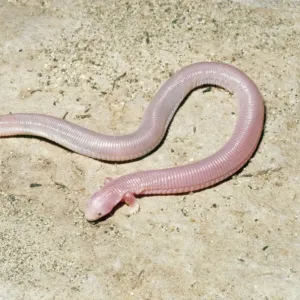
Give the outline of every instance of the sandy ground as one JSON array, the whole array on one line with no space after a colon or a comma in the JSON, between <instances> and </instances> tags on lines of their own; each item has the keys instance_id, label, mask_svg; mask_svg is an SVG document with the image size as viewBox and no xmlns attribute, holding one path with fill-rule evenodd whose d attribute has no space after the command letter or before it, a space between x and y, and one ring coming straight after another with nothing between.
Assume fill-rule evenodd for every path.
<instances>
[{"instance_id":1,"label":"sandy ground","mask_svg":"<svg viewBox=\"0 0 300 300\"><path fill-rule=\"evenodd\" d=\"M236 100L224 90L213 88L208 94L200 90L193 93L176 115L166 139L161 147L143 159L123 164L109 164L78 155L41 139L29 138L7 138L0 141L1 162L0 193L0 300L118 299L300 299L300 212L299 181L300 47L300 4L298 0L241 1L166 1L160 0L138 1L123 0L85 1L1 0L0 5L0 106L2 114L21 112L38 112L57 116L106 134L131 132L138 126L144 110L159 87L171 74L188 64L199 61L220 61L232 64L242 69L256 82L264 97L267 113L264 135L256 155L242 171L229 180L212 188L189 195L145 197L141 199L141 213L127 218L125 206L105 221L93 224L86 221L82 213L85 200L102 185L106 176L116 177L133 171L174 166L203 158L220 148L232 133L236 118Z\"/></svg>"}]
</instances>

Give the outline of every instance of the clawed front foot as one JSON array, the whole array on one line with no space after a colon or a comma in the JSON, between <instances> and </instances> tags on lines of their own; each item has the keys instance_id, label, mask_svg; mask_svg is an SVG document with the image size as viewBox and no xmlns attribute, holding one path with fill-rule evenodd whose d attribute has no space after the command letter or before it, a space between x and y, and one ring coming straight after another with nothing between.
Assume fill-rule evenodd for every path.
<instances>
[{"instance_id":1,"label":"clawed front foot","mask_svg":"<svg viewBox=\"0 0 300 300\"><path fill-rule=\"evenodd\" d=\"M104 180L104 185L106 185L114 179L111 177L106 177Z\"/></svg>"},{"instance_id":2,"label":"clawed front foot","mask_svg":"<svg viewBox=\"0 0 300 300\"><path fill-rule=\"evenodd\" d=\"M140 209L139 201L138 200L134 195L133 193L128 192L123 196L122 201L123 201L129 206L127 214L128 215L136 214Z\"/></svg>"},{"instance_id":3,"label":"clawed front foot","mask_svg":"<svg viewBox=\"0 0 300 300\"><path fill-rule=\"evenodd\" d=\"M128 205L128 207L126 215L129 216L137 213L140 209L139 201L138 200L134 195L134 194L130 192L126 192L123 197L122 200L122 201ZM106 177L104 181L104 185L106 185L110 183L113 179L112 177Z\"/></svg>"}]
</instances>

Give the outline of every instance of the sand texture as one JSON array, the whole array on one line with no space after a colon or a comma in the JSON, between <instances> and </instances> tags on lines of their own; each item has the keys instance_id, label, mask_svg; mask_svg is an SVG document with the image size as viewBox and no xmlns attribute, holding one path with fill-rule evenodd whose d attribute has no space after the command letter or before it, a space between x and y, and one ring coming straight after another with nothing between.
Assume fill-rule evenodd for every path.
<instances>
[{"instance_id":1,"label":"sand texture","mask_svg":"<svg viewBox=\"0 0 300 300\"><path fill-rule=\"evenodd\" d=\"M140 199L141 211L130 217L126 216L127 207L121 207L110 218L95 224L86 221L82 212L86 199L103 185L105 177L117 177L134 171L176 166L201 159L219 149L232 134L237 115L236 100L227 92L216 87L204 93L202 89L195 91L179 109L163 144L150 155L134 162L119 164L101 162L69 151L45 140L31 137L0 138L0 300L91 300L114 299L212 300L227 299L300 300L300 198L299 193L300 137L300 0L178 1L84 0L0 0L0 105L1 113L36 112L56 116L105 134L126 134L136 129L149 102L163 82L183 66L200 61L221 61L237 66L253 79L261 91L266 104L266 119L263 137L255 156L237 175L214 187L188 195L144 197Z\"/></svg>"}]
</instances>

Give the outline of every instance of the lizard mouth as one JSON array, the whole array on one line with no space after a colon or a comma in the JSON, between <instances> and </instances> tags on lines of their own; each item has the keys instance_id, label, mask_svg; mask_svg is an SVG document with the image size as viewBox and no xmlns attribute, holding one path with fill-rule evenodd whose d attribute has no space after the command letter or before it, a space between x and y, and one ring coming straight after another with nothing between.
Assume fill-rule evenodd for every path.
<instances>
[{"instance_id":1,"label":"lizard mouth","mask_svg":"<svg viewBox=\"0 0 300 300\"><path fill-rule=\"evenodd\" d=\"M94 210L90 208L86 210L85 213L85 218L89 221L94 221L100 218L101 218L102 214L100 212L100 214L94 211Z\"/></svg>"}]
</instances>

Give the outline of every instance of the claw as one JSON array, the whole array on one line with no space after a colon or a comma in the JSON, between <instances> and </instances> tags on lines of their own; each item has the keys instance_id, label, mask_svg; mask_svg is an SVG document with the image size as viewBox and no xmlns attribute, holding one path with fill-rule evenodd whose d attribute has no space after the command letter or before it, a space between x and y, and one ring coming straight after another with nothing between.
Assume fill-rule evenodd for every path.
<instances>
[{"instance_id":1,"label":"claw","mask_svg":"<svg viewBox=\"0 0 300 300\"><path fill-rule=\"evenodd\" d=\"M106 177L104 180L104 185L106 185L114 179L111 177Z\"/></svg>"},{"instance_id":2,"label":"claw","mask_svg":"<svg viewBox=\"0 0 300 300\"><path fill-rule=\"evenodd\" d=\"M133 193L127 192L123 197L123 199L122 200L129 206L127 215L132 215L138 213L140 209L140 205L138 200L137 199L134 195Z\"/></svg>"}]
</instances>

